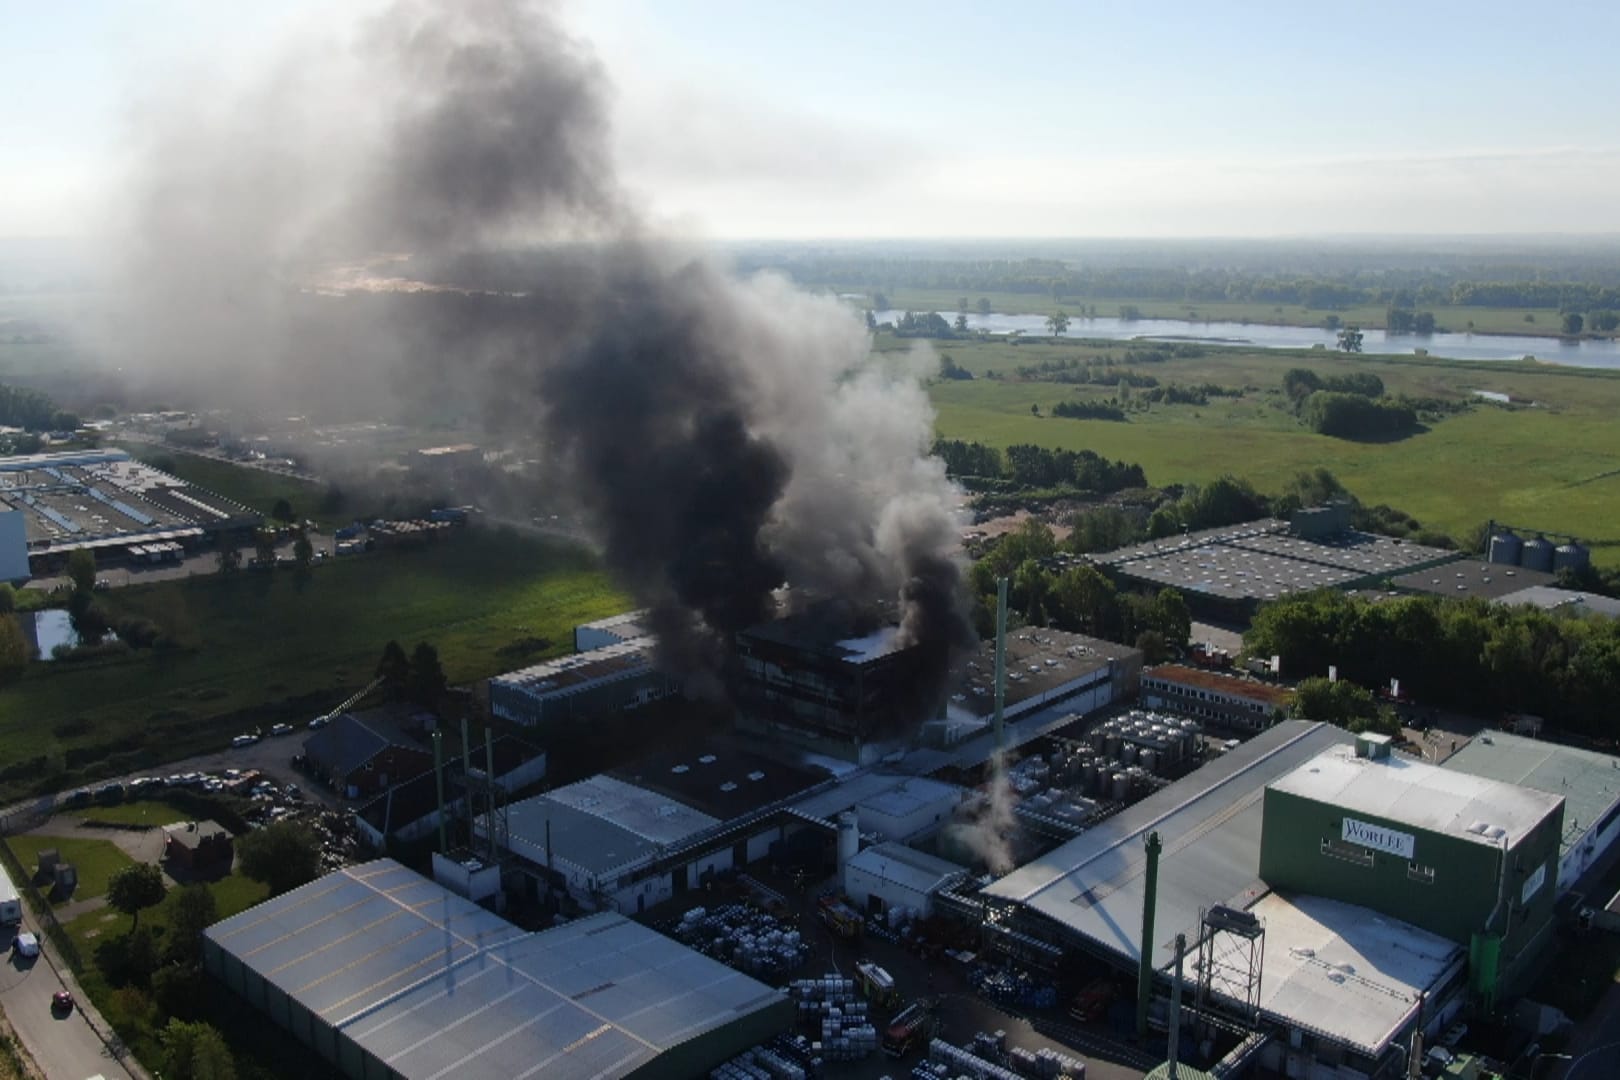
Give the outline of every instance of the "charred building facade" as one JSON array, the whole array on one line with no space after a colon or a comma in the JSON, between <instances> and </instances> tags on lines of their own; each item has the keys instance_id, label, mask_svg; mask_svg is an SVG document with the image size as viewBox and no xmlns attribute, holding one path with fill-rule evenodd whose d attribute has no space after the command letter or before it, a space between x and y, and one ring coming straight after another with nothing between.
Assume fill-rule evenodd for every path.
<instances>
[{"instance_id":1,"label":"charred building facade","mask_svg":"<svg viewBox=\"0 0 1620 1080\"><path fill-rule=\"evenodd\" d=\"M785 738L813 751L860 763L869 763L881 755L880 742L916 727L937 704L924 699L940 682L928 649L905 643L898 626L884 623L863 633L850 630L850 624L812 611L764 623L736 635L739 675L735 696L738 726L776 738Z\"/></svg>"}]
</instances>

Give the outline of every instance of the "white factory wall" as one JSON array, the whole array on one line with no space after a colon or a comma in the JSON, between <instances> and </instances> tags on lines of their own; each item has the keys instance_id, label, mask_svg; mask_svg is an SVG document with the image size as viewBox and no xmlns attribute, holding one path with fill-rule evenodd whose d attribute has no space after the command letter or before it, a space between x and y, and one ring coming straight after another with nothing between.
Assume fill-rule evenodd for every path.
<instances>
[{"instance_id":1,"label":"white factory wall","mask_svg":"<svg viewBox=\"0 0 1620 1080\"><path fill-rule=\"evenodd\" d=\"M879 805L872 802L861 803L856 808L860 830L864 833L881 835L884 840L901 841L913 836L933 825L939 824L947 820L959 801L962 793L958 790L946 790L933 798L921 801L916 807L903 814L889 814Z\"/></svg>"},{"instance_id":2,"label":"white factory wall","mask_svg":"<svg viewBox=\"0 0 1620 1080\"><path fill-rule=\"evenodd\" d=\"M732 848L726 847L697 858L687 865L688 881L689 887L696 889L701 888L701 877L706 871L713 870L716 874L733 867Z\"/></svg>"},{"instance_id":3,"label":"white factory wall","mask_svg":"<svg viewBox=\"0 0 1620 1080\"><path fill-rule=\"evenodd\" d=\"M1604 857L1620 837L1620 801L1609 808L1596 826L1579 840L1560 860L1557 886L1560 894L1568 890L1597 862Z\"/></svg>"},{"instance_id":4,"label":"white factory wall","mask_svg":"<svg viewBox=\"0 0 1620 1080\"><path fill-rule=\"evenodd\" d=\"M886 879L862 868L858 863L852 862L845 867L844 891L863 911L869 902L869 897L876 894L887 908L901 906L916 909L924 916L932 914L932 899L930 894L916 890Z\"/></svg>"},{"instance_id":5,"label":"white factory wall","mask_svg":"<svg viewBox=\"0 0 1620 1080\"><path fill-rule=\"evenodd\" d=\"M672 874L665 873L623 884L609 893L612 902L611 906L622 914L635 914L674 897Z\"/></svg>"},{"instance_id":6,"label":"white factory wall","mask_svg":"<svg viewBox=\"0 0 1620 1080\"><path fill-rule=\"evenodd\" d=\"M24 515L20 510L0 510L0 581L19 581L29 577L29 572Z\"/></svg>"},{"instance_id":7,"label":"white factory wall","mask_svg":"<svg viewBox=\"0 0 1620 1080\"><path fill-rule=\"evenodd\" d=\"M746 850L746 856L749 863L755 862L768 856L772 844L778 840L784 838L784 828L778 826L749 838Z\"/></svg>"}]
</instances>

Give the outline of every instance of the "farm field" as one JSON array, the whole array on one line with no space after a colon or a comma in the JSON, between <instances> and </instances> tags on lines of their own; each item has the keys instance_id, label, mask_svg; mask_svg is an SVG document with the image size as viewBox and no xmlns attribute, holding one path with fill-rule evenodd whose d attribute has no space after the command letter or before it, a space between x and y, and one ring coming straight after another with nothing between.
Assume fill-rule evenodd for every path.
<instances>
[{"instance_id":1,"label":"farm field","mask_svg":"<svg viewBox=\"0 0 1620 1080\"><path fill-rule=\"evenodd\" d=\"M1365 329L1385 327L1386 308L1382 305L1364 305L1340 309L1323 309L1245 301L1194 302L1143 298L1064 297L1061 301L1040 293L982 292L966 296L971 308L981 296L990 300L993 311L1006 314L1048 314L1061 309L1074 316L1087 306L1095 306L1097 316L1116 316L1123 305L1136 306L1143 318L1183 319L1317 327L1329 315L1337 315L1344 325L1357 325ZM1471 322L1477 332L1558 336L1561 315L1555 308L1486 308L1469 306L1419 305L1420 309L1432 311L1440 328L1459 332L1467 330ZM953 290L899 289L886 292L892 309L923 312L934 311L953 318L963 293ZM854 300L855 305L865 308L870 303Z\"/></svg>"},{"instance_id":2,"label":"farm field","mask_svg":"<svg viewBox=\"0 0 1620 1080\"><path fill-rule=\"evenodd\" d=\"M473 529L426 548L376 553L317 566L303 583L293 573L206 575L102 593L113 622L126 615L148 618L177 640L177 647L72 663L35 663L0 696L0 794L14 794L39 787L63 788L87 781L86 767L103 775L142 769L223 744L241 730L285 719L298 723L369 682L384 643L395 638L409 651L420 640L434 644L452 685L485 677L570 650L572 626L622 610L628 604L585 550L506 533Z\"/></svg>"},{"instance_id":3,"label":"farm field","mask_svg":"<svg viewBox=\"0 0 1620 1080\"><path fill-rule=\"evenodd\" d=\"M1206 481L1227 473L1247 478L1262 490L1274 489L1301 468L1327 467L1365 503L1387 503L1414 515L1426 525L1460 536L1489 518L1574 534L1594 545L1594 559L1607 566L1620 563L1620 447L1613 419L1620 411L1620 376L1591 370L1404 358L1351 357L1324 352L1280 353L1208 349L1199 357L1129 365L1132 370L1184 386L1208 383L1248 389L1240 398L1211 398L1208 405L1156 405L1121 422L1052 418L1051 407L1061 401L1112 398L1117 388L1017 379L1017 366L1124 356L1124 348L1041 344L1013 346L997 343L940 342L940 350L977 377L972 381L938 381L931 387L939 436L979 441L1002 447L1022 442L1067 449L1091 449L1110 458L1140 463L1153 485ZM1483 402L1463 413L1447 416L1416 435L1393 442L1357 442L1317 435L1296 421L1281 390L1282 375L1291 367L1307 367L1325 376L1365 370L1382 378L1389 393L1472 401L1475 390L1503 393L1536 405L1505 407Z\"/></svg>"}]
</instances>

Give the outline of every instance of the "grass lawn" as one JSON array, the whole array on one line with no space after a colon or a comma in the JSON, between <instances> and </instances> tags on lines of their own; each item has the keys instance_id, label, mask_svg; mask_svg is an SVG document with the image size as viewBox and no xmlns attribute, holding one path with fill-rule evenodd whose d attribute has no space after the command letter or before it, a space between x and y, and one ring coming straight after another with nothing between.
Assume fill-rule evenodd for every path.
<instances>
[{"instance_id":1,"label":"grass lawn","mask_svg":"<svg viewBox=\"0 0 1620 1080\"><path fill-rule=\"evenodd\" d=\"M36 835L20 835L8 839L8 843L26 871L32 872L38 867L38 854L41 850L55 848L63 861L72 863L77 868L78 884L70 900L77 901L105 895L111 877L120 870L133 864L133 860L110 841L76 837L59 837ZM48 899L48 890L41 889L42 894Z\"/></svg>"},{"instance_id":2,"label":"grass lawn","mask_svg":"<svg viewBox=\"0 0 1620 1080\"><path fill-rule=\"evenodd\" d=\"M160 798L136 800L115 805L99 805L71 810L57 816L73 819L118 824L160 826L192 819L192 812L177 807L166 800Z\"/></svg>"},{"instance_id":3,"label":"grass lawn","mask_svg":"<svg viewBox=\"0 0 1620 1080\"><path fill-rule=\"evenodd\" d=\"M1613 417L1620 414L1620 373L1516 364L1496 365L1410 358L1344 357L1325 352L1279 353L1209 350L1202 357L1133 366L1161 382L1254 388L1239 398L1212 398L1208 406L1155 406L1147 413L1131 413L1127 423L1051 418L1050 408L1060 401L1114 396L1115 389L1010 379L1016 366L1077 357L1083 362L1108 353L1121 360L1124 350L1058 344L1011 346L999 343L944 343L942 350L980 379L933 384L939 435L1005 446L1022 442L1067 449L1089 448L1112 459L1141 463L1153 485L1206 481L1227 473L1247 478L1262 490L1274 490L1301 468L1328 467L1359 499L1399 507L1427 525L1459 536L1488 519L1576 534L1592 545L1596 562L1620 564L1620 440ZM1357 370L1378 374L1390 392L1468 400L1477 388L1537 401L1534 409L1484 404L1438 421L1427 431L1393 443L1362 443L1320 436L1299 425L1280 393L1282 374L1299 365L1325 375ZM991 368L1002 373L1000 381L981 378Z\"/></svg>"},{"instance_id":4,"label":"grass lawn","mask_svg":"<svg viewBox=\"0 0 1620 1080\"><path fill-rule=\"evenodd\" d=\"M136 586L103 594L113 618L131 614L151 619L178 639L180 648L75 664L35 664L0 696L0 768L14 766L0 793L83 782L84 777L55 773L98 762L106 771L143 769L224 744L243 728L274 719L307 720L318 700L324 708L368 683L386 641L396 639L409 651L421 640L435 644L451 684L469 682L571 650L573 626L628 607L588 551L476 527L423 548L383 552L322 564L303 582L294 574L210 575ZM18 764L46 757L43 770Z\"/></svg>"}]
</instances>

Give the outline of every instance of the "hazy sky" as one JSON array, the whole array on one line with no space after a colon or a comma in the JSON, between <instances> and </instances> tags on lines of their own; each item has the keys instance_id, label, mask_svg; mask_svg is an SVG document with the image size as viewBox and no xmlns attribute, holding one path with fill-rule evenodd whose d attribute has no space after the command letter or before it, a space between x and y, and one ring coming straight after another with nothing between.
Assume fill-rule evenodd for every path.
<instances>
[{"instance_id":1,"label":"hazy sky","mask_svg":"<svg viewBox=\"0 0 1620 1080\"><path fill-rule=\"evenodd\" d=\"M595 46L615 85L615 143L626 182L676 230L711 237L1259 235L1620 231L1620 150L1606 50L1620 37L1620 3L1414 3L1362 4L1117 2L892 0L881 4L819 0L580 0L567 8L567 21ZM84 234L118 195L119 154L133 108L178 84L198 93L269 62L292 29L357 15L377 3L247 3L0 0L0 236Z\"/></svg>"}]
</instances>

